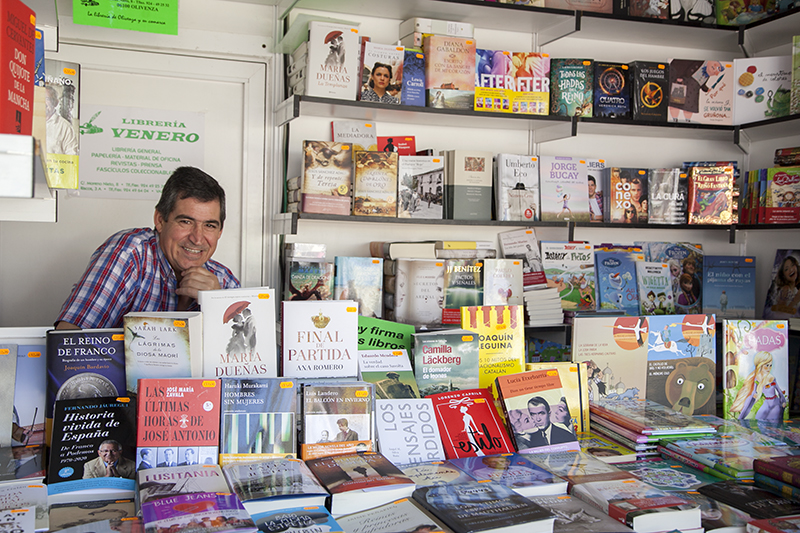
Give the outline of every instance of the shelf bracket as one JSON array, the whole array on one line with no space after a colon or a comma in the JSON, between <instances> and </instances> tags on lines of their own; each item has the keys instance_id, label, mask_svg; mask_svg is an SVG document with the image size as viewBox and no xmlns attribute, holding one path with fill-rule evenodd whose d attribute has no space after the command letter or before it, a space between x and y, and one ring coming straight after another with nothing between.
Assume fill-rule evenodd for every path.
<instances>
[{"instance_id":1,"label":"shelf bracket","mask_svg":"<svg viewBox=\"0 0 800 533\"><path fill-rule=\"evenodd\" d=\"M575 222L573 221L568 221L567 223L568 237L567 241L572 241L574 240L575 228Z\"/></svg>"},{"instance_id":2,"label":"shelf bracket","mask_svg":"<svg viewBox=\"0 0 800 533\"><path fill-rule=\"evenodd\" d=\"M751 140L746 131L742 130L740 126L736 126L734 132L734 144L745 154L749 155L751 147Z\"/></svg>"},{"instance_id":3,"label":"shelf bracket","mask_svg":"<svg viewBox=\"0 0 800 533\"><path fill-rule=\"evenodd\" d=\"M738 30L738 45L745 57L748 58L752 57L753 55L750 51L754 50L755 48L745 26L741 26Z\"/></svg>"},{"instance_id":4,"label":"shelf bracket","mask_svg":"<svg viewBox=\"0 0 800 533\"><path fill-rule=\"evenodd\" d=\"M275 110L275 122L277 127L281 127L299 116L299 107L300 105L298 96L291 96L278 105Z\"/></svg>"},{"instance_id":5,"label":"shelf bracket","mask_svg":"<svg viewBox=\"0 0 800 533\"><path fill-rule=\"evenodd\" d=\"M273 218L273 231L275 234L288 235L295 235L297 232L297 213L278 213Z\"/></svg>"},{"instance_id":6,"label":"shelf bracket","mask_svg":"<svg viewBox=\"0 0 800 533\"><path fill-rule=\"evenodd\" d=\"M737 232L736 224L732 224L729 228L729 243L731 244L735 244L736 242L736 230Z\"/></svg>"},{"instance_id":7,"label":"shelf bracket","mask_svg":"<svg viewBox=\"0 0 800 533\"><path fill-rule=\"evenodd\" d=\"M580 13L576 11L574 18L568 18L558 23L551 25L546 29L539 31L536 35L536 43L537 47L541 47L580 31Z\"/></svg>"}]
</instances>

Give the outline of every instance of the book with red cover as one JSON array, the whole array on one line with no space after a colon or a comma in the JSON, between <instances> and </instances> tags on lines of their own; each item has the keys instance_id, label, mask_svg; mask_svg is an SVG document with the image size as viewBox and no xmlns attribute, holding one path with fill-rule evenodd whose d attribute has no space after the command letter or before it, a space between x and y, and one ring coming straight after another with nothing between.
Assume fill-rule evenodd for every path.
<instances>
[{"instance_id":1,"label":"book with red cover","mask_svg":"<svg viewBox=\"0 0 800 533\"><path fill-rule=\"evenodd\" d=\"M151 449L158 467L191 464L218 463L221 391L220 380L197 378L171 378L167 379L139 379L137 409L138 417L136 442L138 455L144 449Z\"/></svg>"},{"instance_id":2,"label":"book with red cover","mask_svg":"<svg viewBox=\"0 0 800 533\"><path fill-rule=\"evenodd\" d=\"M494 399L488 389L470 389L458 391L441 393L428 396L433 402L436 417L443 443L445 455L448 459L503 453L513 453L515 449L494 405Z\"/></svg>"},{"instance_id":3,"label":"book with red cover","mask_svg":"<svg viewBox=\"0 0 800 533\"><path fill-rule=\"evenodd\" d=\"M754 472L773 478L796 487L800 487L800 457L794 456L772 456L774 457L754 459L753 464L753 468Z\"/></svg>"},{"instance_id":4,"label":"book with red cover","mask_svg":"<svg viewBox=\"0 0 800 533\"><path fill-rule=\"evenodd\" d=\"M733 166L693 166L689 174L688 187L688 224L731 224L733 215L733 202L734 170Z\"/></svg>"},{"instance_id":5,"label":"book with red cover","mask_svg":"<svg viewBox=\"0 0 800 533\"><path fill-rule=\"evenodd\" d=\"M31 135L33 120L33 96L35 61L35 12L20 0L0 0L0 15L2 22L2 31L0 35L0 62L4 69L4 75L0 77L0 94L2 98L0 105L0 134L14 134Z\"/></svg>"},{"instance_id":6,"label":"book with red cover","mask_svg":"<svg viewBox=\"0 0 800 533\"><path fill-rule=\"evenodd\" d=\"M395 152L400 156L416 156L415 140L415 136L377 136L377 150L387 152Z\"/></svg>"}]
</instances>

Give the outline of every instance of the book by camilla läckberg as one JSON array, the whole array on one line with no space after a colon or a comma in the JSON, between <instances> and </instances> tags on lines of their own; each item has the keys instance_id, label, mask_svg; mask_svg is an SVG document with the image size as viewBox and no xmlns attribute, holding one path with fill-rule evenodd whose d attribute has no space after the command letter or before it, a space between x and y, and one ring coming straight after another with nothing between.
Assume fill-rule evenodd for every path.
<instances>
[{"instance_id":1,"label":"book by camilla l\u00e4ckberg","mask_svg":"<svg viewBox=\"0 0 800 533\"><path fill-rule=\"evenodd\" d=\"M398 155L395 153L379 151L358 151L354 153L354 165L353 214L359 216L370 216L397 217L397 189Z\"/></svg>"},{"instance_id":2,"label":"book by camilla l\u00e4ckberg","mask_svg":"<svg viewBox=\"0 0 800 533\"><path fill-rule=\"evenodd\" d=\"M462 329L418 333L414 335L416 376L420 394L423 397L438 393L477 388L479 384L479 337L473 332Z\"/></svg>"}]
</instances>

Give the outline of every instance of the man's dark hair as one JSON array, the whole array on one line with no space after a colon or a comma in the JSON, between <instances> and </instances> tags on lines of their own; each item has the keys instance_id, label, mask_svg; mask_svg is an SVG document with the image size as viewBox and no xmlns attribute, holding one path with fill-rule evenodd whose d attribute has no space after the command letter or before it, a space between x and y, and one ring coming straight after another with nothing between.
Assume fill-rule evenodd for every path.
<instances>
[{"instance_id":1,"label":"man's dark hair","mask_svg":"<svg viewBox=\"0 0 800 533\"><path fill-rule=\"evenodd\" d=\"M596 184L596 180L594 176L590 175L588 176L588 180Z\"/></svg>"},{"instance_id":2,"label":"man's dark hair","mask_svg":"<svg viewBox=\"0 0 800 533\"><path fill-rule=\"evenodd\" d=\"M336 421L337 425L343 425L347 427L349 427L349 424L347 419L345 418L341 418Z\"/></svg>"},{"instance_id":3,"label":"man's dark hair","mask_svg":"<svg viewBox=\"0 0 800 533\"><path fill-rule=\"evenodd\" d=\"M528 407L534 406L544 405L549 416L550 411L550 407L548 402L544 398L539 396L535 396L527 401Z\"/></svg>"},{"instance_id":4,"label":"man's dark hair","mask_svg":"<svg viewBox=\"0 0 800 533\"><path fill-rule=\"evenodd\" d=\"M218 200L220 205L220 224L223 225L226 217L225 198L225 191L214 178L196 167L183 166L176 169L166 182L162 190L161 196L155 208L166 221L180 199L192 198L202 202L207 202Z\"/></svg>"}]
</instances>

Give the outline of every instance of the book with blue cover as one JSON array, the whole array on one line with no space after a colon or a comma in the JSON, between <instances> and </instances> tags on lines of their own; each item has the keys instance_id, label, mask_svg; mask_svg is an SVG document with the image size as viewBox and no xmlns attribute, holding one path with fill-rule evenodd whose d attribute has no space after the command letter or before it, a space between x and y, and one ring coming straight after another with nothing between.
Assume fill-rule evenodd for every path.
<instances>
[{"instance_id":1,"label":"book with blue cover","mask_svg":"<svg viewBox=\"0 0 800 533\"><path fill-rule=\"evenodd\" d=\"M335 272L334 291L336 300L353 300L359 302L359 315L377 318L382 318L383 300L383 259L372 257L354 257L336 256L335 261Z\"/></svg>"},{"instance_id":2,"label":"book with blue cover","mask_svg":"<svg viewBox=\"0 0 800 533\"><path fill-rule=\"evenodd\" d=\"M637 286L636 263L645 259L640 247L630 247L628 251L617 250L595 249L595 256L597 305L598 309L610 309L623 311L628 315L635 316L639 315L639 296Z\"/></svg>"},{"instance_id":3,"label":"book with blue cover","mask_svg":"<svg viewBox=\"0 0 800 533\"><path fill-rule=\"evenodd\" d=\"M755 318L755 308L756 257L751 256L716 256L706 255L703 261L703 313L716 315L717 319L728 318L728 319Z\"/></svg>"},{"instance_id":4,"label":"book with blue cover","mask_svg":"<svg viewBox=\"0 0 800 533\"><path fill-rule=\"evenodd\" d=\"M401 95L401 104L406 105L425 107L426 103L425 86L425 57L422 49L406 47L404 51L403 69L403 85Z\"/></svg>"},{"instance_id":5,"label":"book with blue cover","mask_svg":"<svg viewBox=\"0 0 800 533\"><path fill-rule=\"evenodd\" d=\"M251 514L252 518L259 531L268 532L279 532L283 533L300 532L314 533L318 532L343 533L343 529L323 506L311 506L309 507L296 507Z\"/></svg>"},{"instance_id":6,"label":"book with blue cover","mask_svg":"<svg viewBox=\"0 0 800 533\"><path fill-rule=\"evenodd\" d=\"M471 457L450 459L449 463L461 470L477 481L494 481L502 484L510 488L519 494L528 497L534 496L562 494L566 493L567 485L566 481L530 461L522 454L513 453L511 454L502 454L488 455L481 457Z\"/></svg>"}]
</instances>

